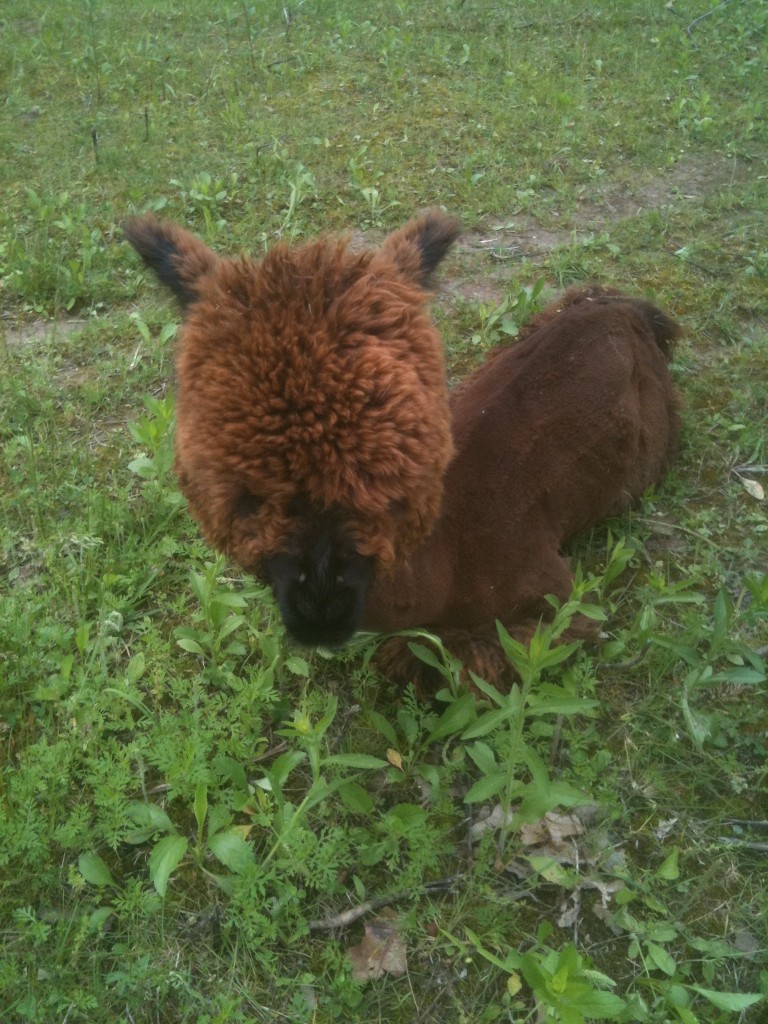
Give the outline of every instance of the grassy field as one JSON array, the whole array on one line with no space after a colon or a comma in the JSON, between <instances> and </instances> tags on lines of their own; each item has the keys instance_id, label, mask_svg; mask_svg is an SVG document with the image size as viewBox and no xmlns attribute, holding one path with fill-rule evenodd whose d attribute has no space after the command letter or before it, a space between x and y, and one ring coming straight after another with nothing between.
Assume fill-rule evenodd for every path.
<instances>
[{"instance_id":1,"label":"grassy field","mask_svg":"<svg viewBox=\"0 0 768 1024\"><path fill-rule=\"evenodd\" d=\"M396 1024L613 1021L759 1024L768 997L768 705L764 662L768 653L768 206L766 92L768 5L757 0L646 0L346 2L5 0L0 16L4 106L0 120L0 926L0 1018L9 1024L348 1022ZM582 579L556 630L588 594L605 610L604 643L560 660L549 629L529 652L509 649L523 682L510 696L475 704L447 664L445 690L428 706L395 689L370 667L370 637L338 656L291 649L267 593L204 548L172 478L172 349L178 314L121 239L120 220L146 208L188 225L220 252L261 252L275 241L346 230L371 243L431 203L459 216L467 229L444 271L434 310L457 379L563 285L594 279L652 296L687 327L672 370L687 403L681 453L671 478L634 513L587 536L571 551Z\"/></svg>"}]
</instances>

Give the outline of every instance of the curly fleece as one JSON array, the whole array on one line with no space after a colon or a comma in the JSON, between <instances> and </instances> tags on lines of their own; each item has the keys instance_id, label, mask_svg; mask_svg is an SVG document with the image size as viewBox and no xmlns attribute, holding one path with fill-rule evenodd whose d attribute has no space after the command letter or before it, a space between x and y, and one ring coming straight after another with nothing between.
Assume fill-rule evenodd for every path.
<instances>
[{"instance_id":1,"label":"curly fleece","mask_svg":"<svg viewBox=\"0 0 768 1024\"><path fill-rule=\"evenodd\" d=\"M176 293L189 302L178 345L176 463L180 484L207 541L252 569L266 556L289 547L297 529L297 510L337 509L360 554L373 556L385 570L406 556L429 533L439 514L444 474L453 452L442 343L424 308L428 296L413 235L424 223L423 217L390 236L379 251L354 253L344 241L324 239L299 247L276 246L262 260L218 258L190 233L147 217L130 223L125 231L141 251L142 231L159 250L158 236L170 250ZM433 212L431 221L449 234L456 232L455 222Z\"/></svg>"}]
</instances>

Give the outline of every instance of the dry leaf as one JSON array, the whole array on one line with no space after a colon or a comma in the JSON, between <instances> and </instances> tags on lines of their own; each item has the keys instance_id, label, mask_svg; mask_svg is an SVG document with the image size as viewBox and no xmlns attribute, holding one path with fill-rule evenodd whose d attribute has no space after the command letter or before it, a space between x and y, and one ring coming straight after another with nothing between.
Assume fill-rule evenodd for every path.
<instances>
[{"instance_id":1,"label":"dry leaf","mask_svg":"<svg viewBox=\"0 0 768 1024\"><path fill-rule=\"evenodd\" d=\"M569 900L563 900L561 904L561 914L557 921L558 928L571 928L578 919L580 911L580 900L578 890L571 895L571 906L568 905Z\"/></svg>"},{"instance_id":2,"label":"dry leaf","mask_svg":"<svg viewBox=\"0 0 768 1024\"><path fill-rule=\"evenodd\" d=\"M507 862L497 859L494 865L495 871L505 871L512 874L516 877L522 879L526 879L530 877L532 872L530 865L522 860L514 858Z\"/></svg>"},{"instance_id":3,"label":"dry leaf","mask_svg":"<svg viewBox=\"0 0 768 1024\"><path fill-rule=\"evenodd\" d=\"M658 839L661 840L665 839L672 831L678 820L677 816L669 819L660 819L657 827L655 830L655 834Z\"/></svg>"},{"instance_id":4,"label":"dry leaf","mask_svg":"<svg viewBox=\"0 0 768 1024\"><path fill-rule=\"evenodd\" d=\"M347 950L347 956L353 967L353 977L359 981L363 981L380 978L385 973L400 977L407 972L405 944L398 930L398 921L396 912L390 908L384 908L378 917L372 919L365 924L365 933L361 943Z\"/></svg>"},{"instance_id":5,"label":"dry leaf","mask_svg":"<svg viewBox=\"0 0 768 1024\"><path fill-rule=\"evenodd\" d=\"M745 928L735 931L733 938L733 944L738 951L749 954L758 952L761 948L761 941Z\"/></svg>"},{"instance_id":6,"label":"dry leaf","mask_svg":"<svg viewBox=\"0 0 768 1024\"><path fill-rule=\"evenodd\" d=\"M752 497L759 501L763 501L765 497L764 489L759 482L750 478L740 478L744 487Z\"/></svg>"},{"instance_id":7,"label":"dry leaf","mask_svg":"<svg viewBox=\"0 0 768 1024\"><path fill-rule=\"evenodd\" d=\"M543 818L536 822L522 825L520 831L520 835L523 842L526 846L546 844L556 848L562 846L565 839L583 834L585 828L575 815L561 815L554 812L547 812Z\"/></svg>"},{"instance_id":8,"label":"dry leaf","mask_svg":"<svg viewBox=\"0 0 768 1024\"><path fill-rule=\"evenodd\" d=\"M603 907L607 907L609 901L614 893L625 888L624 881L617 879L607 882L600 881L590 877L583 879L580 887L584 889L588 888L598 890L601 895L601 902Z\"/></svg>"},{"instance_id":9,"label":"dry leaf","mask_svg":"<svg viewBox=\"0 0 768 1024\"><path fill-rule=\"evenodd\" d=\"M544 880L570 891L573 907L563 902L558 923L561 927L570 927L578 919L580 892L590 889L597 890L602 898L596 906L607 915L606 909L615 892L624 887L624 882L611 876L624 865L624 852L613 847L605 831L595 827L586 830L585 825L595 821L598 809L595 805L588 805L569 814L547 813L537 821L521 825L519 832L520 840L527 848L524 856L497 863L497 870L504 870L522 879L529 878L534 871ZM504 825L505 819L501 806L497 804L487 817L473 826L472 831L475 836ZM519 808L511 808L505 818L508 823ZM671 828L675 821L658 823L660 827L667 825ZM605 882L594 875L610 874ZM575 867L575 873L565 869Z\"/></svg>"},{"instance_id":10,"label":"dry leaf","mask_svg":"<svg viewBox=\"0 0 768 1024\"><path fill-rule=\"evenodd\" d=\"M544 820L540 819L539 821L523 824L520 828L520 836L522 843L526 846L537 846L546 842L549 837Z\"/></svg>"},{"instance_id":11,"label":"dry leaf","mask_svg":"<svg viewBox=\"0 0 768 1024\"><path fill-rule=\"evenodd\" d=\"M534 845L538 843L553 840L558 843L567 836L583 834L585 824L591 824L597 815L599 808L594 803L577 808L572 814L562 815L548 811L544 818L537 822L522 825L520 829L521 838L526 845ZM506 816L498 803L486 817L472 825L472 836L479 836L488 830L500 828L510 823L519 810L519 806L511 806ZM534 838L540 834L542 838Z\"/></svg>"},{"instance_id":12,"label":"dry leaf","mask_svg":"<svg viewBox=\"0 0 768 1024\"><path fill-rule=\"evenodd\" d=\"M473 836L479 836L489 830L493 830L501 827L510 821L519 808L510 808L505 820L504 813L500 804L497 804L487 816L473 824L471 830Z\"/></svg>"},{"instance_id":13,"label":"dry leaf","mask_svg":"<svg viewBox=\"0 0 768 1024\"><path fill-rule=\"evenodd\" d=\"M402 771L402 758L401 753L391 748L386 751L386 756L389 763Z\"/></svg>"}]
</instances>

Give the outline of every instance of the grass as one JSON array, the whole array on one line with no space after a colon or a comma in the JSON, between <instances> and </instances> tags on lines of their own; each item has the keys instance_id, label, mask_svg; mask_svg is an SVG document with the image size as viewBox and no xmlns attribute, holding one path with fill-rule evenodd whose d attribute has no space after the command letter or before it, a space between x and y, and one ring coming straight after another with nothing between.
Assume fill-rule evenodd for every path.
<instances>
[{"instance_id":1,"label":"grass","mask_svg":"<svg viewBox=\"0 0 768 1024\"><path fill-rule=\"evenodd\" d=\"M0 299L0 691L3 755L0 797L0 1009L8 1022L469 1022L597 1019L758 1024L768 995L768 892L765 888L768 594L766 487L768 392L765 173L768 138L762 107L768 10L747 0L552 4L420 3L134 3L6 0L0 43L6 96L0 127ZM442 203L467 226L435 305L453 376L461 376L556 287L593 277L653 296L688 328L673 368L686 402L683 448L671 478L634 513L580 540L571 554L582 565L581 590L607 612L602 648L559 653L546 631L529 653L509 645L523 688L476 704L463 693L449 661L441 699L424 707L374 674L368 641L334 658L290 649L267 593L203 547L172 480L172 341L177 317L120 239L119 220L147 208L187 224L222 251L252 250L330 230L361 230L373 241L427 204ZM357 980L348 955L388 905L397 915L393 970ZM546 813L565 815L575 833L543 844L536 825ZM370 912L350 921L336 916L371 901Z\"/></svg>"}]
</instances>

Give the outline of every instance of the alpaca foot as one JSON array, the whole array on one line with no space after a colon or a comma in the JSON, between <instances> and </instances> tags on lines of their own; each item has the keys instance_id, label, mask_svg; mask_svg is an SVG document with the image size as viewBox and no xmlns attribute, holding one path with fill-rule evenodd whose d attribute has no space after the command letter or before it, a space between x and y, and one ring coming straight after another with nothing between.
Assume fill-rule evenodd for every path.
<instances>
[{"instance_id":1,"label":"alpaca foot","mask_svg":"<svg viewBox=\"0 0 768 1024\"><path fill-rule=\"evenodd\" d=\"M473 685L472 675L490 683L504 693L518 676L500 642L496 625L476 630L452 628L435 633L447 653L461 664L460 677L477 696L483 696L480 690ZM417 694L422 699L430 699L447 680L440 670L424 661L411 649L411 645L418 644L431 650L440 658L440 652L424 638L395 635L383 641L374 658L374 664L385 677L403 686L412 683ZM576 615L566 630L555 641L556 645L578 641L595 641L599 633L600 624L582 615ZM539 624L536 620L527 620L506 627L511 637L524 645L529 643Z\"/></svg>"}]
</instances>

